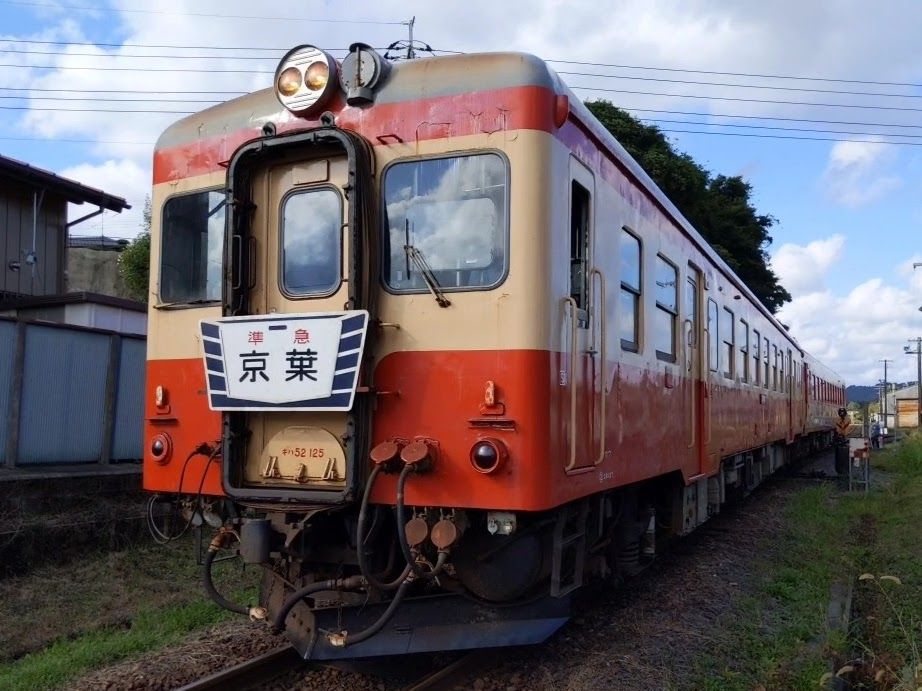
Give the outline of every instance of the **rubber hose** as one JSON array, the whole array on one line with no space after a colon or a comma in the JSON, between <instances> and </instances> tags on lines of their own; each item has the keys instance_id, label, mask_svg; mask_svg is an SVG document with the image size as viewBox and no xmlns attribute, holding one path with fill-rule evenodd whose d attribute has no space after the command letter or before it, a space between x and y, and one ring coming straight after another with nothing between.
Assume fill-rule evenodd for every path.
<instances>
[{"instance_id":1,"label":"rubber hose","mask_svg":"<svg viewBox=\"0 0 922 691\"><path fill-rule=\"evenodd\" d=\"M396 588L409 574L411 567L407 566L397 578L389 582L382 582L371 572L367 565L364 545L365 535L365 524L367 520L367 509L372 487L382 466L375 466L367 482L360 507L357 525L357 558L360 571L370 585L379 590L390 590Z\"/></svg>"},{"instance_id":2,"label":"rubber hose","mask_svg":"<svg viewBox=\"0 0 922 691\"><path fill-rule=\"evenodd\" d=\"M395 593L389 605L377 621L364 630L353 635L345 634L343 645L346 646L360 643L370 638L376 634L390 621L405 595L411 581L404 580Z\"/></svg>"},{"instance_id":3,"label":"rubber hose","mask_svg":"<svg viewBox=\"0 0 922 691\"><path fill-rule=\"evenodd\" d=\"M225 609L241 614L248 615L250 612L250 608L230 601L225 598L219 593L214 585L211 572L214 560L218 552L215 550L209 550L204 561L203 578L205 589L209 596L220 606Z\"/></svg>"},{"instance_id":4,"label":"rubber hose","mask_svg":"<svg viewBox=\"0 0 922 691\"><path fill-rule=\"evenodd\" d=\"M319 591L343 589L351 589L359 587L364 583L364 577L354 576L344 579L332 579L308 584L293 593L283 604L274 618L272 624L272 631L280 634L284 629L287 617L296 604L305 597Z\"/></svg>"}]
</instances>

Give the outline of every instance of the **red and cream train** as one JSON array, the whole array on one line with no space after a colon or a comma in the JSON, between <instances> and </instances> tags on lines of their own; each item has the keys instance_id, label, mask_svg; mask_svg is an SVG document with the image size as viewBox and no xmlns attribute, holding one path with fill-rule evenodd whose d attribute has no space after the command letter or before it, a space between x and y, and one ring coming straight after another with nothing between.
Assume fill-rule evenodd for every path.
<instances>
[{"instance_id":1,"label":"red and cream train","mask_svg":"<svg viewBox=\"0 0 922 691\"><path fill-rule=\"evenodd\" d=\"M458 55L390 64L364 44L354 44L342 62L309 45L291 50L280 63L273 87L205 110L168 128L155 150L144 487L221 526L205 562L206 588L221 604L283 628L304 657L325 658L537 642L566 621L569 593L590 578L614 578L638 570L668 537L686 534L799 452L828 443L845 392L839 378L804 352L547 65L533 56L509 53ZM215 553L226 547L264 568L260 604L251 608L230 602L214 589L209 573Z\"/></svg>"}]
</instances>

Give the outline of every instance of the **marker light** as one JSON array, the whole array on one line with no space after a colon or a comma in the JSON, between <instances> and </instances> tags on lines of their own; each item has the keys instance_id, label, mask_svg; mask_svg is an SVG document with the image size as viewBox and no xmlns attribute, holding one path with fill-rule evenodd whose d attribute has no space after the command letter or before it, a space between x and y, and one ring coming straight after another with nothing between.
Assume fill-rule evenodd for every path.
<instances>
[{"instance_id":1,"label":"marker light","mask_svg":"<svg viewBox=\"0 0 922 691\"><path fill-rule=\"evenodd\" d=\"M172 453L172 441L169 435L162 433L158 433L151 438L150 453L153 461L161 465L166 465L170 460Z\"/></svg>"},{"instance_id":2,"label":"marker light","mask_svg":"<svg viewBox=\"0 0 922 691\"><path fill-rule=\"evenodd\" d=\"M290 50L282 59L276 69L275 86L276 96L285 108L298 115L308 115L319 110L337 89L338 81L338 67L336 61L327 53L313 46L303 45Z\"/></svg>"},{"instance_id":3,"label":"marker light","mask_svg":"<svg viewBox=\"0 0 922 691\"><path fill-rule=\"evenodd\" d=\"M471 447L470 458L473 468L478 472L484 474L490 474L498 470L506 459L508 455L506 448L502 441L492 438L485 438L478 441Z\"/></svg>"}]
</instances>

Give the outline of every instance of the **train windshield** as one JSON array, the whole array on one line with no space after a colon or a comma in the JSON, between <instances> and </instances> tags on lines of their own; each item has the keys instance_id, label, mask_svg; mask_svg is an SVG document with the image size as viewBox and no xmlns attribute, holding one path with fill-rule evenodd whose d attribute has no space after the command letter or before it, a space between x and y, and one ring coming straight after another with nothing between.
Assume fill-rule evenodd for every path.
<instances>
[{"instance_id":1,"label":"train windshield","mask_svg":"<svg viewBox=\"0 0 922 691\"><path fill-rule=\"evenodd\" d=\"M225 194L217 189L174 197L165 202L163 210L160 264L159 296L162 303L195 303L219 301L222 295L222 269L225 207Z\"/></svg>"},{"instance_id":2,"label":"train windshield","mask_svg":"<svg viewBox=\"0 0 922 691\"><path fill-rule=\"evenodd\" d=\"M397 292L418 292L427 290L426 273L435 280L440 288L451 290L494 287L501 282L507 271L508 205L507 164L497 153L447 157L396 163L387 169L384 181L385 227L383 256L385 264L383 273L387 286Z\"/></svg>"}]
</instances>

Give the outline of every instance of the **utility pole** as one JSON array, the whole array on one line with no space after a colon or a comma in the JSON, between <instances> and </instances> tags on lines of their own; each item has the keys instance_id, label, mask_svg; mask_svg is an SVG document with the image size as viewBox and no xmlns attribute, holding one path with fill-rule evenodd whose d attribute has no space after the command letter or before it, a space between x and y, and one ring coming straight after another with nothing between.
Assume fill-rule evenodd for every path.
<instances>
[{"instance_id":1,"label":"utility pole","mask_svg":"<svg viewBox=\"0 0 922 691\"><path fill-rule=\"evenodd\" d=\"M413 36L413 32L415 21L415 16L413 16L407 23L409 31L409 39L407 47L407 60L411 60L415 58L414 41Z\"/></svg>"},{"instance_id":2,"label":"utility pole","mask_svg":"<svg viewBox=\"0 0 922 691\"><path fill-rule=\"evenodd\" d=\"M884 363L884 388L882 409L883 415L883 426L885 429L889 429L888 420L887 397L889 390L887 376L887 369L888 363L893 362L892 360L888 359L879 360Z\"/></svg>"},{"instance_id":3,"label":"utility pole","mask_svg":"<svg viewBox=\"0 0 922 691\"><path fill-rule=\"evenodd\" d=\"M915 354L917 358L917 429L922 430L922 336L915 339L909 339L909 343L915 343L915 351L908 346L904 346L904 352L907 354Z\"/></svg>"}]
</instances>

